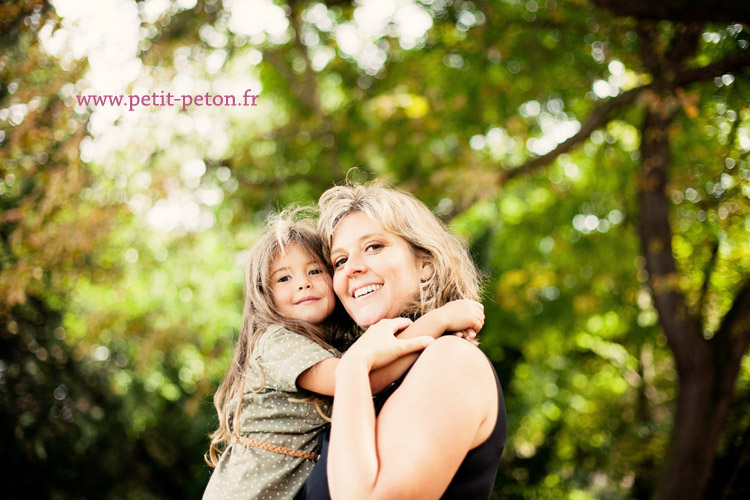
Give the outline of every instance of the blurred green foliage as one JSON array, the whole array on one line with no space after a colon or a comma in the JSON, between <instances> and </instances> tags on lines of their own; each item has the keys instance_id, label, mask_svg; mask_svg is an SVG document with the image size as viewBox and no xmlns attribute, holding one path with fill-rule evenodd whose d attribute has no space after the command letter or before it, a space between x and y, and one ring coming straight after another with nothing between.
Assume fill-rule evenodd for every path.
<instances>
[{"instance_id":1,"label":"blurred green foliage","mask_svg":"<svg viewBox=\"0 0 750 500\"><path fill-rule=\"evenodd\" d=\"M75 96L91 88L90 60L64 52L50 54L42 41L52 33L75 29L47 2L8 1L0 7L0 236L0 466L10 498L198 498L211 472L202 460L216 416L210 398L228 365L240 323L244 258L267 214L290 203L309 204L334 183L378 178L415 193L465 238L486 276L486 322L481 345L500 372L509 411L509 439L496 486L496 498L648 498L655 493L672 429L678 385L674 362L652 301L637 225L640 128L650 95L616 110L577 145L544 168L506 182L504 175L570 138L604 100L651 81L634 18L615 17L588 0L421 1L386 19L380 32L373 12L347 2L261 2L269 19L287 19L280 32L237 27L230 2L172 2L153 14L147 2L138 2L138 76L126 83L128 93L169 90L188 80L188 89L240 95L248 87L260 92L259 108L148 109L107 118L105 110L77 105ZM742 66L674 93L675 120L668 133L673 158L668 189L678 288L710 339L750 274L750 121L748 69ZM750 437L750 360L745 355L708 491L740 495L746 486L736 477ZM749 47L748 24L704 24L691 65L697 68ZM664 46L675 36L680 21L654 23L652 35Z\"/></svg>"}]
</instances>

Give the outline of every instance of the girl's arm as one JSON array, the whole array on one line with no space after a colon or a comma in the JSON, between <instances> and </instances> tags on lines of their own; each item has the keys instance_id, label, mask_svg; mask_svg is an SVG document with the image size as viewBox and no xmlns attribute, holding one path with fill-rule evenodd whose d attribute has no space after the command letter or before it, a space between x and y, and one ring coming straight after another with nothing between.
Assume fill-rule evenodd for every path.
<instances>
[{"instance_id":1,"label":"girl's arm","mask_svg":"<svg viewBox=\"0 0 750 500\"><path fill-rule=\"evenodd\" d=\"M333 499L438 499L444 492L468 451L482 443L490 434L495 425L498 405L496 384L489 364L479 349L460 339L449 336L433 341L420 357L401 386L388 400L376 420L370 392L367 371L395 358L393 353L406 347L397 344L408 342L396 338L384 328L371 332L372 327L362 338L368 337L369 349L357 349L353 346L343 357L338 367L328 464L328 481Z\"/></svg>"},{"instance_id":2,"label":"girl's arm","mask_svg":"<svg viewBox=\"0 0 750 500\"><path fill-rule=\"evenodd\" d=\"M472 340L483 326L485 317L483 304L472 300L457 300L448 303L420 317L398 335L398 339L407 339L423 335L427 335L437 339L447 332L459 332L468 331L467 339ZM412 366L419 356L419 353L411 353L395 360L388 364L370 372L369 377L373 394L377 394L399 378Z\"/></svg>"},{"instance_id":3,"label":"girl's arm","mask_svg":"<svg viewBox=\"0 0 750 500\"><path fill-rule=\"evenodd\" d=\"M425 314L410 324L398 335L399 339L407 339L426 335L436 339L449 331L462 331L469 330L475 333L482 328L484 321L484 311L482 303L471 300L456 300ZM297 385L306 390L320 394L333 396L335 388L335 375L340 358L329 358L315 365L304 372L297 378ZM419 353L409 353L369 373L369 380L372 393L377 393L384 389L403 375L416 360Z\"/></svg>"}]
</instances>

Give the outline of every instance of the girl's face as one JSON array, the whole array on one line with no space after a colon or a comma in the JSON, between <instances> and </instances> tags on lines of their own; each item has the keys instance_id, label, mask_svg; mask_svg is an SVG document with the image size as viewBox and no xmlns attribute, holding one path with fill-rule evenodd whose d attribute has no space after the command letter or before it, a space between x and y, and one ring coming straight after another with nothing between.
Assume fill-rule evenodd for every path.
<instances>
[{"instance_id":1,"label":"girl's face","mask_svg":"<svg viewBox=\"0 0 750 500\"><path fill-rule=\"evenodd\" d=\"M405 306L418 297L421 280L430 277L433 266L418 259L405 239L384 229L382 225L361 212L355 212L344 217L338 224L333 234L331 259L334 269L333 285L336 293L348 313L359 326L366 328L385 318L393 318L402 313Z\"/></svg>"},{"instance_id":2,"label":"girl's face","mask_svg":"<svg viewBox=\"0 0 750 500\"><path fill-rule=\"evenodd\" d=\"M325 267L314 257L306 253L296 244L287 248L285 254L279 255L271 267L270 272L271 291L273 302L280 315L290 318L316 324L321 322L331 314L335 307L336 300L332 288L332 280Z\"/></svg>"}]
</instances>

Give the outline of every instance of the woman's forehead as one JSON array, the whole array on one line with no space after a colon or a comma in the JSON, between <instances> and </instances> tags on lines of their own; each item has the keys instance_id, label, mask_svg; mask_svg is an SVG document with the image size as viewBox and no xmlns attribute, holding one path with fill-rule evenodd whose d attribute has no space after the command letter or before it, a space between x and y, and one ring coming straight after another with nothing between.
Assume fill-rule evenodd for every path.
<instances>
[{"instance_id":1,"label":"woman's forehead","mask_svg":"<svg viewBox=\"0 0 750 500\"><path fill-rule=\"evenodd\" d=\"M382 223L364 212L358 211L345 215L339 222L334 229L332 237L332 251L341 244L349 244L368 237L376 235L388 237L394 237L398 238L399 236L385 228Z\"/></svg>"},{"instance_id":2,"label":"woman's forehead","mask_svg":"<svg viewBox=\"0 0 750 500\"><path fill-rule=\"evenodd\" d=\"M370 231L373 229L384 230L381 223L362 211L356 211L343 216L338 222L333 230L332 237L333 241L343 238L348 238L355 234L359 234L363 231Z\"/></svg>"}]
</instances>

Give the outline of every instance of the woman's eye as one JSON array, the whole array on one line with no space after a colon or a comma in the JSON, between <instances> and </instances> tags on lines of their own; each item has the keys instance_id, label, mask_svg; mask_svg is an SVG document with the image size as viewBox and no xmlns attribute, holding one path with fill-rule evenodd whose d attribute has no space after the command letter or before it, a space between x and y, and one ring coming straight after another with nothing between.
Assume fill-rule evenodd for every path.
<instances>
[{"instance_id":1,"label":"woman's eye","mask_svg":"<svg viewBox=\"0 0 750 500\"><path fill-rule=\"evenodd\" d=\"M365 249L367 251L376 251L382 248L383 246L383 244L379 243L370 243L372 244L368 244Z\"/></svg>"},{"instance_id":2,"label":"woman's eye","mask_svg":"<svg viewBox=\"0 0 750 500\"><path fill-rule=\"evenodd\" d=\"M333 265L334 269L336 269L340 267L344 264L345 264L347 259L343 257L335 260L334 259Z\"/></svg>"}]
</instances>

